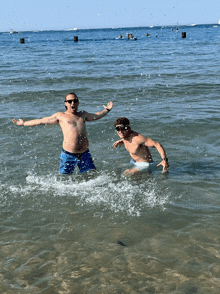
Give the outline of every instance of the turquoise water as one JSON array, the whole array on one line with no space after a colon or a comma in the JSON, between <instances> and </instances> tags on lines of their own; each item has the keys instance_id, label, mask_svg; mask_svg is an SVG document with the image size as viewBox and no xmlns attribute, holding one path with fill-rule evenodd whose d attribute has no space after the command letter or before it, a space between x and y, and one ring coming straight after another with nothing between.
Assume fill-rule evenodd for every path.
<instances>
[{"instance_id":1,"label":"turquoise water","mask_svg":"<svg viewBox=\"0 0 220 294\"><path fill-rule=\"evenodd\" d=\"M220 203L219 196L220 166L218 158L219 148L219 93L220 55L219 50L220 26L200 25L175 28L168 27L109 29L68 31L22 32L18 34L0 33L0 69L1 73L0 116L1 142L0 193L0 247L0 293L177 293L220 293L219 244L219 213ZM71 91L76 92L80 100L80 109L96 113L111 99L114 103L114 108L104 119L86 124L90 145L90 150L97 168L97 174L80 175L77 171L72 176L62 177L58 174L59 163L58 159L62 143L62 133L59 125L30 127L18 127L11 122L12 118L33 119L51 115L56 112L65 110L63 101L66 94ZM129 166L130 156L123 148L113 149L112 145L118 138L112 125L118 116L125 116L129 118L133 129L161 143L165 148L170 164L169 175L163 175L160 168L150 175L146 174L134 179L125 179L121 173ZM159 163L161 158L156 150L152 150L153 160ZM126 33L133 33L137 40L128 40ZM116 39L121 33L125 38L121 40ZM20 38L25 38L25 44L20 44ZM77 34L79 42L72 41ZM182 32L186 32L186 39L182 38Z\"/></svg>"}]
</instances>

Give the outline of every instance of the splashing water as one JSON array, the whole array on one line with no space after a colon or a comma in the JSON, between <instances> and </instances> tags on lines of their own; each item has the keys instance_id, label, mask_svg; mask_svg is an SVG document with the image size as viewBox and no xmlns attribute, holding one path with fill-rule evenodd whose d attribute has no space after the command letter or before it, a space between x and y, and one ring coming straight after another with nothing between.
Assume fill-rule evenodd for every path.
<instances>
[{"instance_id":1,"label":"splashing water","mask_svg":"<svg viewBox=\"0 0 220 294\"><path fill-rule=\"evenodd\" d=\"M147 208L159 207L163 209L169 198L169 192L161 193L160 186L155 178L149 178L142 182L133 181L122 177L116 177L105 172L97 174L92 178L76 176L77 177L60 178L49 175L47 177L32 175L30 175L26 178L27 186L20 189L20 193L29 193L35 191L39 191L47 196L48 193L52 193L56 197L60 196L75 199L77 206L98 206L105 210L109 210L116 213L119 212L125 212L129 215L138 216ZM11 187L11 191L17 191L16 187Z\"/></svg>"}]
</instances>

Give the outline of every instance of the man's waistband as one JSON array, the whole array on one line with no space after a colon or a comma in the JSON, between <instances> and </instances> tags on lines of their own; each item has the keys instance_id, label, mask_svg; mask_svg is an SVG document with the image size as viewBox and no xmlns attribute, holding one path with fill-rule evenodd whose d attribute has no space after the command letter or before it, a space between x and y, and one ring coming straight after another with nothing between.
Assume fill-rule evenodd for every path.
<instances>
[{"instance_id":1,"label":"man's waistband","mask_svg":"<svg viewBox=\"0 0 220 294\"><path fill-rule=\"evenodd\" d=\"M72 153L67 151L62 148L62 152L70 155L79 157L80 156L89 151L89 149L88 149L85 151L81 153Z\"/></svg>"}]
</instances>

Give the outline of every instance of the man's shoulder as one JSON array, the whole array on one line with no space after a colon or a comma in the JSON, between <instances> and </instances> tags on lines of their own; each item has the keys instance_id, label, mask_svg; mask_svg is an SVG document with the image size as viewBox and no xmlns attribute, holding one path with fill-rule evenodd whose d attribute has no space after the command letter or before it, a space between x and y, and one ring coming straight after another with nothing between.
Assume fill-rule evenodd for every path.
<instances>
[{"instance_id":1,"label":"man's shoulder","mask_svg":"<svg viewBox=\"0 0 220 294\"><path fill-rule=\"evenodd\" d=\"M132 131L132 137L138 139L143 136L143 135L135 131Z\"/></svg>"},{"instance_id":2,"label":"man's shoulder","mask_svg":"<svg viewBox=\"0 0 220 294\"><path fill-rule=\"evenodd\" d=\"M80 115L84 115L88 113L87 112L83 110L81 111L80 111L76 114Z\"/></svg>"},{"instance_id":3,"label":"man's shoulder","mask_svg":"<svg viewBox=\"0 0 220 294\"><path fill-rule=\"evenodd\" d=\"M65 112L59 112L55 113L51 116L57 119L57 121L61 122L65 117L65 115L66 117Z\"/></svg>"},{"instance_id":4,"label":"man's shoulder","mask_svg":"<svg viewBox=\"0 0 220 294\"><path fill-rule=\"evenodd\" d=\"M143 135L142 134L137 132L133 132L133 138L138 141L141 141L149 139Z\"/></svg>"},{"instance_id":5,"label":"man's shoulder","mask_svg":"<svg viewBox=\"0 0 220 294\"><path fill-rule=\"evenodd\" d=\"M88 113L85 111L83 110L78 112L77 113L78 116L83 118L85 121Z\"/></svg>"},{"instance_id":6,"label":"man's shoulder","mask_svg":"<svg viewBox=\"0 0 220 294\"><path fill-rule=\"evenodd\" d=\"M58 112L53 115L58 117L57 118L65 115L65 112Z\"/></svg>"}]
</instances>

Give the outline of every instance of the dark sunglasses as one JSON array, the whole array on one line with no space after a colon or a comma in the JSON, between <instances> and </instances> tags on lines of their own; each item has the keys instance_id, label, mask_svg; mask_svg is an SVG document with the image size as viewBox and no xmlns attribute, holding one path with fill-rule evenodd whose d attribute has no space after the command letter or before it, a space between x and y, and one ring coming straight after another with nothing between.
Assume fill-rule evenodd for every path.
<instances>
[{"instance_id":1,"label":"dark sunglasses","mask_svg":"<svg viewBox=\"0 0 220 294\"><path fill-rule=\"evenodd\" d=\"M128 126L124 126L122 127L118 126L114 129L117 131L121 131L128 130L129 127Z\"/></svg>"},{"instance_id":2,"label":"dark sunglasses","mask_svg":"<svg viewBox=\"0 0 220 294\"><path fill-rule=\"evenodd\" d=\"M73 102L76 103L78 103L79 100L76 98L71 100L67 100L63 101L66 102L70 104Z\"/></svg>"}]
</instances>

